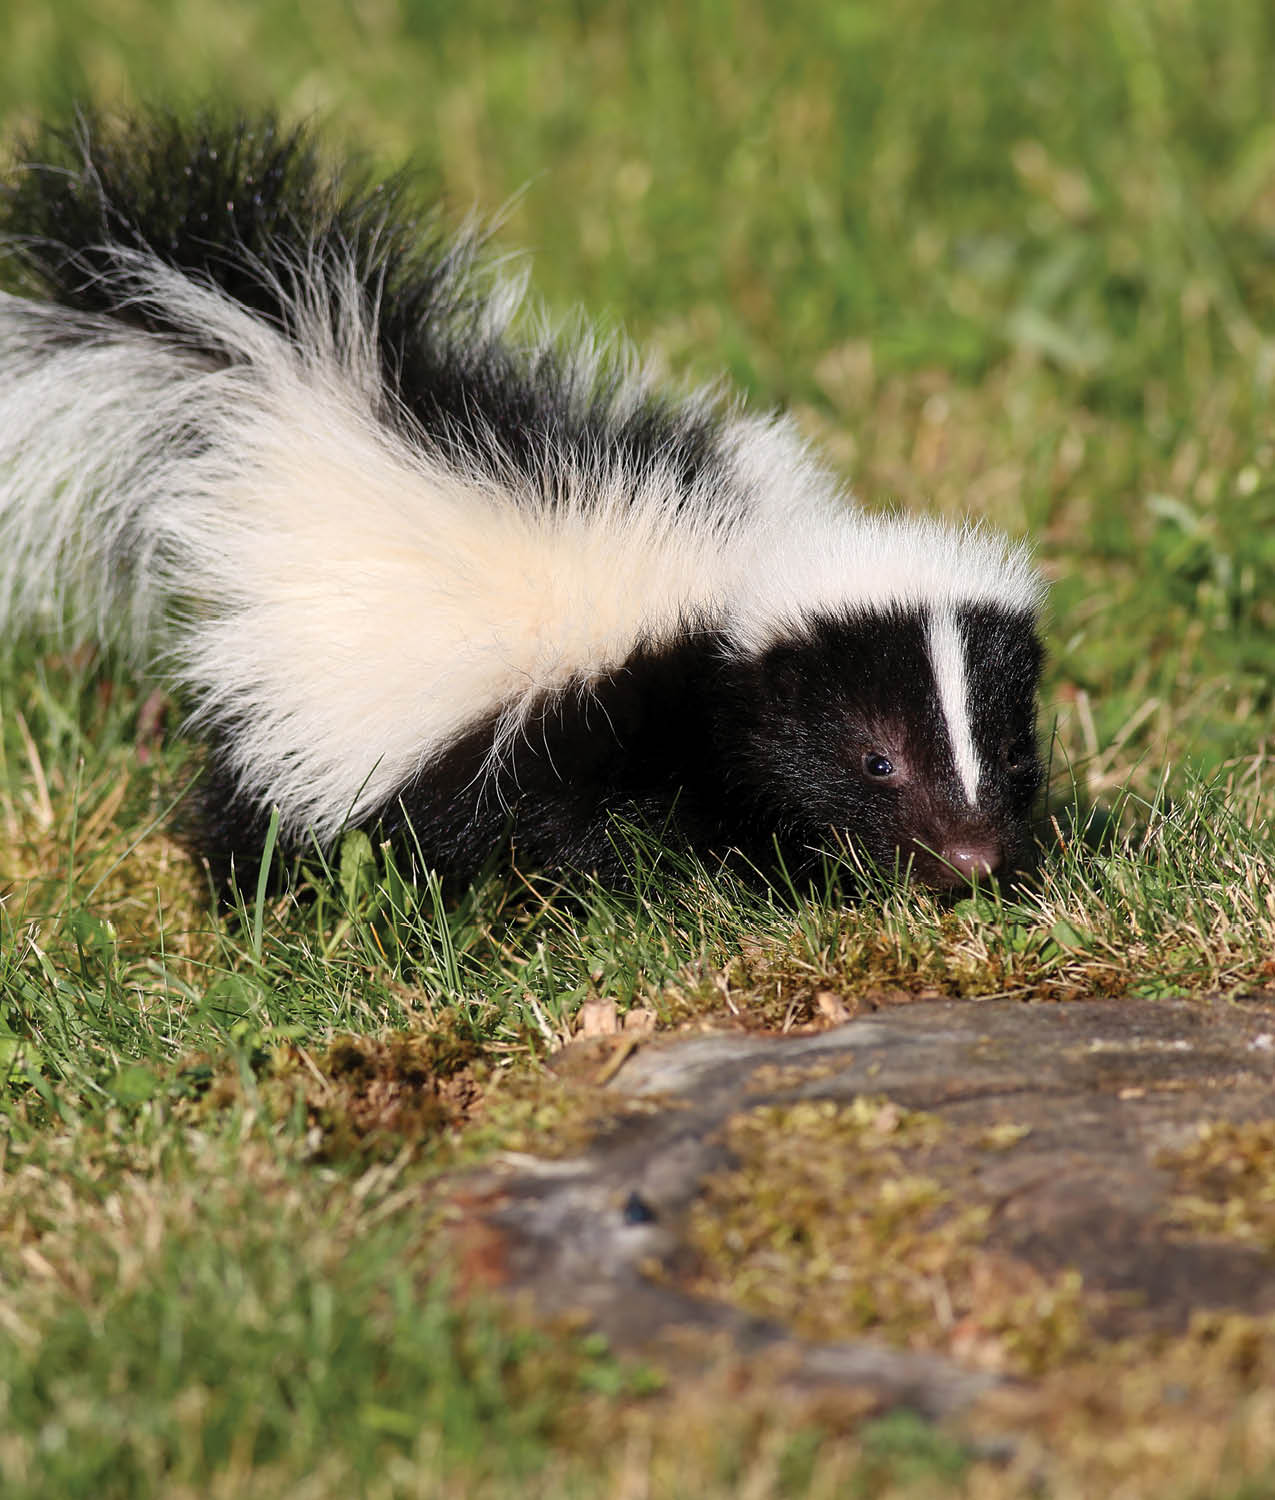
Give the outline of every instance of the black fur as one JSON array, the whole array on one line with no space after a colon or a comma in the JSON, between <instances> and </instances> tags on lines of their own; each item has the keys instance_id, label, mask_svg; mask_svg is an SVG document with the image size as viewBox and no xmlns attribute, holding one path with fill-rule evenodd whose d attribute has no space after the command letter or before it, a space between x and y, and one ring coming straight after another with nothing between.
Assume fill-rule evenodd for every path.
<instances>
[{"instance_id":1,"label":"black fur","mask_svg":"<svg viewBox=\"0 0 1275 1500\"><path fill-rule=\"evenodd\" d=\"M926 612L907 609L825 621L799 642L780 644L758 658L738 658L713 631L691 626L677 645L636 651L618 673L544 698L529 716L524 735L489 776L484 769L496 718L477 724L420 772L370 821L409 864L420 854L439 873L467 882L496 857L508 856L525 870L590 871L609 884L624 881L630 853L615 818L702 853L735 854L761 873L807 878L826 854L846 846L887 877L908 869L921 882L941 887L960 885L942 853L966 841L996 846L1008 871L1027 860L1030 815L1041 783L1033 707L1042 656L1029 618L986 607L959 610L960 627L977 643L975 692L986 707L975 723L985 774L978 813L970 812L954 766L926 648ZM201 846L224 881L234 863L242 882L264 840L267 819L240 799L214 761L201 829ZM882 784L864 773L863 758L881 752L911 770L903 784Z\"/></svg>"},{"instance_id":2,"label":"black fur","mask_svg":"<svg viewBox=\"0 0 1275 1500\"><path fill-rule=\"evenodd\" d=\"M31 163L0 196L0 234L8 237L27 286L47 299L158 332L173 333L112 272L117 248L153 253L170 266L202 276L300 340L279 290L297 285L304 249L321 264L352 259L374 320L386 399L382 415L455 460L485 468L499 480L512 471L553 486L553 471L618 459L637 484L644 469L658 460L689 482L714 463L721 414L709 408L694 413L655 392L621 411L616 399L623 371L614 361L584 388L560 349L550 346L529 354L502 337L475 337L486 295L482 277L473 273L481 239L443 231L436 212L418 209L406 178L371 184L356 171L325 168L306 129L284 127L268 115L252 122L205 113L190 121L171 115L140 118L114 128L86 112L71 130L48 127L18 147L18 159Z\"/></svg>"}]
</instances>

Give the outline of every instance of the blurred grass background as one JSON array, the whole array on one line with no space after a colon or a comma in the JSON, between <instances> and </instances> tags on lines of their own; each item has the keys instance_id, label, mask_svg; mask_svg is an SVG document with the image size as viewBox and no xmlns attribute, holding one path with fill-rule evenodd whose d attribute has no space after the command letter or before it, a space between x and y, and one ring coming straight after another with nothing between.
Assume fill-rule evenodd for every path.
<instances>
[{"instance_id":1,"label":"blurred grass background","mask_svg":"<svg viewBox=\"0 0 1275 1500\"><path fill-rule=\"evenodd\" d=\"M866 502L974 513L1036 540L1054 583L1044 721L1084 801L1145 795L1131 844L1063 851L1028 904L939 910L916 896L797 910L720 886L556 909L511 901L507 886L469 894L393 893L370 849L353 848L311 905L219 919L195 868L162 829L191 767L184 746L138 729L143 690L91 659L20 641L0 653L0 1276L0 1487L6 1497L639 1494L951 1494L969 1460L922 1433L831 1446L723 1398L630 1423L625 1404L643 1380L593 1345L529 1334L438 1294L438 1246L420 1211L438 1140L380 1120L373 1143L328 1103L333 1037L456 1034L482 1051L489 1139L524 1147L557 1116L494 1086L565 1034L586 996L652 1007L664 1024L729 1008L759 1026L809 1020L821 986L854 1000L884 984L951 994L1234 993L1275 981L1268 782L1275 630L1275 11L1266 0L847 0L495 3L0 0L0 141L77 101L193 103L209 95L321 120L330 144L390 169L410 157L455 212L499 216L498 249L534 255L533 284L555 316L577 308L656 353L676 379L730 378L759 406L787 405ZM1177 1447L1091 1449L1057 1494L1241 1495L1271 1447L1217 1444L1215 1484L1192 1491L1185 1476L1209 1445L1186 1427ZM1015 1481L980 1465L979 1495L1010 1495Z\"/></svg>"}]
</instances>

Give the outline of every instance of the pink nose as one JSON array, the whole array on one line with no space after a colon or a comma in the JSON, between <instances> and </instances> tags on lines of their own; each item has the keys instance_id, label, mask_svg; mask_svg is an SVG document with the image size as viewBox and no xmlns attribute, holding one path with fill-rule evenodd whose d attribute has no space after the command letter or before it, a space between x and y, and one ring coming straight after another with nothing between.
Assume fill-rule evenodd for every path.
<instances>
[{"instance_id":1,"label":"pink nose","mask_svg":"<svg viewBox=\"0 0 1275 1500\"><path fill-rule=\"evenodd\" d=\"M939 857L943 861L950 884L971 883L975 880L984 880L1002 868L1004 863L1004 851L994 842L971 841L953 843L940 848Z\"/></svg>"}]
</instances>

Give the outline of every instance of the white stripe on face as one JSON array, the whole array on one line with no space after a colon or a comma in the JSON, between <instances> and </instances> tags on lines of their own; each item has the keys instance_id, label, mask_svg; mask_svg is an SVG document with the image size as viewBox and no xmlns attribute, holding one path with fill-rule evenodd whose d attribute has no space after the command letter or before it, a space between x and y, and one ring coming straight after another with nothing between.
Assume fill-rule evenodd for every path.
<instances>
[{"instance_id":1,"label":"white stripe on face","mask_svg":"<svg viewBox=\"0 0 1275 1500\"><path fill-rule=\"evenodd\" d=\"M929 628L929 652L941 706L945 717L956 768L970 805L976 806L981 767L972 734L969 711L964 639L951 606L938 606L932 615Z\"/></svg>"}]
</instances>

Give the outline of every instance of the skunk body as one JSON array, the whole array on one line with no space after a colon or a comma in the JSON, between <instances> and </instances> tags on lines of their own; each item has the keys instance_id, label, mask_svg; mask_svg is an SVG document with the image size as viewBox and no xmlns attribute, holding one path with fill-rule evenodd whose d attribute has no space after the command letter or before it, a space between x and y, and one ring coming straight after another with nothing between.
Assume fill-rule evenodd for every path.
<instances>
[{"instance_id":1,"label":"skunk body","mask_svg":"<svg viewBox=\"0 0 1275 1500\"><path fill-rule=\"evenodd\" d=\"M716 397L668 398L625 356L552 335L522 336L511 328L521 291L480 268L475 238L413 221L399 185L371 189L323 169L307 136L273 123L151 121L112 129L85 117L28 145L0 212L16 294L0 294L0 623L51 613L124 640L176 690L209 748L199 824L203 850L220 876L257 858L272 808L288 845L329 844L345 826L377 828L457 879L511 848L520 865L622 873L614 816L682 836L692 847L800 869L842 841L885 870L902 863L940 887L1017 864L1040 777L1034 727L1041 583L1024 550L980 529L864 513L845 498L781 419L744 415Z\"/></svg>"}]
</instances>

